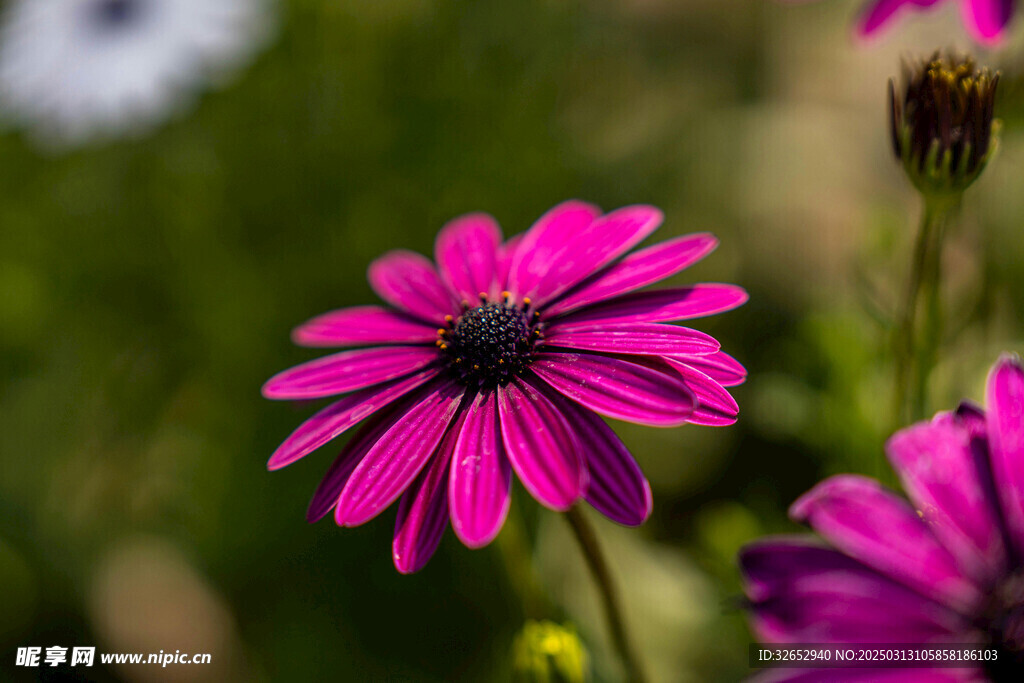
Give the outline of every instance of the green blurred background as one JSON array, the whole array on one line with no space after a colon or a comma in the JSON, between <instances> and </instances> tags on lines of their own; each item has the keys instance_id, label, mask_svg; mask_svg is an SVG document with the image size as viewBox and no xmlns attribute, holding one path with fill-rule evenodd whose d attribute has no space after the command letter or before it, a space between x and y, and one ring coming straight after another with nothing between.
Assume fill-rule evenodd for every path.
<instances>
[{"instance_id":1,"label":"green blurred background","mask_svg":"<svg viewBox=\"0 0 1024 683\"><path fill-rule=\"evenodd\" d=\"M511 522L495 545L477 552L462 547L450 532L426 570L407 578L389 560L394 511L357 530L304 522L306 504L339 445L333 444L280 472L267 473L265 459L315 406L265 402L258 388L272 373L317 354L290 345L289 329L318 312L375 300L365 281L365 266L383 250L404 246L428 253L443 222L464 212L487 210L513 235L563 198L579 197L608 208L648 201L668 215L658 238L710 230L723 242L716 253L675 281L726 280L748 287L752 302L736 312L698 323L749 367L750 381L735 391L742 413L736 427L659 430L615 424L653 484L656 508L648 525L629 531L593 516L624 594L637 645L655 681L737 681L750 673L733 553L761 533L797 530L785 517L787 504L824 475L839 471L881 472L891 393L886 331L906 269L919 204L889 154L885 109L885 79L898 73L899 56L967 44L954 7L905 22L869 47L852 41L853 1L789 4L756 0L295 0L282 5L278 39L238 80L147 138L56 155L38 152L16 131L0 139L0 679L131 681L509 680L514 637L529 617L573 622L589 651L594 681L620 680L592 584L562 520L516 489ZM932 408L951 407L962 395L980 398L985 371L1002 350L1019 349L1024 301L1024 193L1019 191L1024 95L1017 84L1021 32L1000 53L981 56L1007 75L998 111L1006 123L1001 154L971 192L946 254L950 331L933 387ZM92 645L105 652L211 652L211 666L27 669L13 666L17 646Z\"/></svg>"}]
</instances>

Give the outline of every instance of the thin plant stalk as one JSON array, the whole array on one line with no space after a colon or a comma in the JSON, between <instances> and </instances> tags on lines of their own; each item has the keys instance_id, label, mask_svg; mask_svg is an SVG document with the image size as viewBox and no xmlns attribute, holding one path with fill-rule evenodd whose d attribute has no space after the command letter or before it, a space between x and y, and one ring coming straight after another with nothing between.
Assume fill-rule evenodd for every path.
<instances>
[{"instance_id":1,"label":"thin plant stalk","mask_svg":"<svg viewBox=\"0 0 1024 683\"><path fill-rule=\"evenodd\" d=\"M942 338L941 273L942 249L947 226L958 204L958 198L926 196L919 230L916 239L908 284L896 330L895 343L896 370L892 416L896 428L927 417L927 395L929 378L937 360L938 349Z\"/></svg>"},{"instance_id":2,"label":"thin plant stalk","mask_svg":"<svg viewBox=\"0 0 1024 683\"><path fill-rule=\"evenodd\" d=\"M633 648L624 621L617 589L613 583L608 565L593 528L577 505L566 511L566 518L578 542L591 573L599 589L613 643L625 667L628 680L632 683L643 683L647 680L636 652Z\"/></svg>"},{"instance_id":3,"label":"thin plant stalk","mask_svg":"<svg viewBox=\"0 0 1024 683\"><path fill-rule=\"evenodd\" d=\"M914 421L928 416L927 396L929 379L938 361L939 349L944 337L944 317L941 297L942 289L942 258L945 235L955 212L955 205L948 205L938 208L938 214L933 231L933 244L928 256L922 280L922 291L923 307L920 340L917 350L916 373L913 393L910 404Z\"/></svg>"}]
</instances>

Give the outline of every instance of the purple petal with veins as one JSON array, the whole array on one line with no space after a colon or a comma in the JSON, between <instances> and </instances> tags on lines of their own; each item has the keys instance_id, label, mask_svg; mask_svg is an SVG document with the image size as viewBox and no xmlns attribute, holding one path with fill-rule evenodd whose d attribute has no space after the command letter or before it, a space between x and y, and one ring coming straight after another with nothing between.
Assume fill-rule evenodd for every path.
<instances>
[{"instance_id":1,"label":"purple petal with veins","mask_svg":"<svg viewBox=\"0 0 1024 683\"><path fill-rule=\"evenodd\" d=\"M396 346L345 351L301 364L284 371L268 380L262 391L264 397L277 400L294 399L310 399L342 394L392 380L415 372L439 360L437 351L434 347Z\"/></svg>"},{"instance_id":2,"label":"purple petal with veins","mask_svg":"<svg viewBox=\"0 0 1024 683\"><path fill-rule=\"evenodd\" d=\"M687 422L695 407L694 395L676 372L664 372L630 361L603 355L584 353L548 353L538 353L531 368L539 377L565 396L598 413L612 418L659 427L678 426Z\"/></svg>"},{"instance_id":3,"label":"purple petal with veins","mask_svg":"<svg viewBox=\"0 0 1024 683\"><path fill-rule=\"evenodd\" d=\"M441 379L426 387L419 398L371 448L349 479L339 499L334 518L339 526L358 526L375 517L399 497L426 464L438 445L455 415L464 394L463 388L446 379Z\"/></svg>"},{"instance_id":4,"label":"purple petal with veins","mask_svg":"<svg viewBox=\"0 0 1024 683\"><path fill-rule=\"evenodd\" d=\"M371 286L381 298L396 307L435 326L442 324L446 315L458 313L458 306L454 296L442 282L433 264L420 254L404 250L395 250L387 253L373 262L368 269L368 279Z\"/></svg>"},{"instance_id":5,"label":"purple petal with veins","mask_svg":"<svg viewBox=\"0 0 1024 683\"><path fill-rule=\"evenodd\" d=\"M316 317L295 329L292 334L292 339L297 345L311 347L332 347L391 344L433 343L437 338L437 329L405 314L385 309L379 306L359 306L330 312Z\"/></svg>"},{"instance_id":6,"label":"purple petal with veins","mask_svg":"<svg viewBox=\"0 0 1024 683\"><path fill-rule=\"evenodd\" d=\"M561 412L537 387L516 376L508 385L497 389L501 430L504 447L513 468L525 487L538 502L554 510L564 511L583 495L588 481L586 466L581 457L579 439Z\"/></svg>"},{"instance_id":7,"label":"purple petal with veins","mask_svg":"<svg viewBox=\"0 0 1024 683\"><path fill-rule=\"evenodd\" d=\"M633 253L582 282L562 296L554 300L544 311L546 316L556 316L607 299L631 292L669 277L687 268L703 258L717 247L718 241L714 236L705 233L685 236L664 242Z\"/></svg>"}]
</instances>

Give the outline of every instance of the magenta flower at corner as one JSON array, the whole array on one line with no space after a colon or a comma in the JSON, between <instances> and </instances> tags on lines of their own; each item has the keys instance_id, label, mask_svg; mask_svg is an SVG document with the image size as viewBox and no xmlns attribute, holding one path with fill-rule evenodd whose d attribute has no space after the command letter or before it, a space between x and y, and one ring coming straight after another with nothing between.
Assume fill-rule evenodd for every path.
<instances>
[{"instance_id":1,"label":"magenta flower at corner","mask_svg":"<svg viewBox=\"0 0 1024 683\"><path fill-rule=\"evenodd\" d=\"M1002 40L1016 9L1017 0L870 0L864 7L857 23L857 33L864 37L871 37L902 15L929 9L952 2L957 2L965 26L975 40L984 45L994 45ZM788 0L792 2L801 2L807 0Z\"/></svg>"},{"instance_id":2,"label":"magenta flower at corner","mask_svg":"<svg viewBox=\"0 0 1024 683\"><path fill-rule=\"evenodd\" d=\"M1024 380L1024 370L1016 356L1000 359L989 376L985 411L969 403L894 434L886 449L909 500L864 477L843 474L824 481L791 506L791 517L809 524L828 544L800 536L768 538L743 549L740 558L755 636L767 643L972 643L997 649L997 661L966 668L833 670L824 674L796 669L776 680L925 681L1024 681Z\"/></svg>"},{"instance_id":3,"label":"magenta flower at corner","mask_svg":"<svg viewBox=\"0 0 1024 683\"><path fill-rule=\"evenodd\" d=\"M678 273L707 255L718 244L712 235L694 233L627 254L662 223L662 212L650 206L629 206L604 215L590 204L570 200L552 209L523 234L504 240L497 222L485 214L465 215L447 224L436 238L435 263L413 251L390 251L369 265L369 283L388 306L363 306L328 312L296 328L293 341L308 347L360 347L313 360L275 375L262 389L268 399L303 400L345 395L304 422L273 454L267 466L272 470L287 466L363 422L326 473L308 508L308 520L315 521L333 509L337 525L357 527L399 500L393 547L393 561L400 572L418 571L433 554L449 521L460 540L469 547L483 547L497 536L509 509L512 472L541 504L562 512L582 498L616 523L639 525L651 513L651 489L631 454L599 415L660 428L685 424L726 425L736 421L737 404L724 388L742 383L746 371L711 337L694 329L665 323L703 317L738 307L748 298L743 289L729 284L703 284L652 291L636 291Z\"/></svg>"}]
</instances>

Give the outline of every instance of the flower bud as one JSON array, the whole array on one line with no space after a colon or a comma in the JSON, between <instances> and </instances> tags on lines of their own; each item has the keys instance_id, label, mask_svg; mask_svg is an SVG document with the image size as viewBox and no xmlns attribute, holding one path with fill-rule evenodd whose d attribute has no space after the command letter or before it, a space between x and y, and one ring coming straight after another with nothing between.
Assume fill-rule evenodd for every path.
<instances>
[{"instance_id":1,"label":"flower bud","mask_svg":"<svg viewBox=\"0 0 1024 683\"><path fill-rule=\"evenodd\" d=\"M515 639L514 648L514 660L515 680L524 683L584 683L587 679L588 656L585 649L573 625L561 625L548 621L528 621Z\"/></svg>"},{"instance_id":2,"label":"flower bud","mask_svg":"<svg viewBox=\"0 0 1024 683\"><path fill-rule=\"evenodd\" d=\"M889 97L892 141L895 153L914 185L927 196L958 194L967 188L980 174L994 154L998 145L999 122L993 118L995 96L1000 74L991 74L987 68L978 69L971 57L937 53L917 64L904 64L904 82L902 92L897 93L895 82L889 81Z\"/></svg>"}]
</instances>

